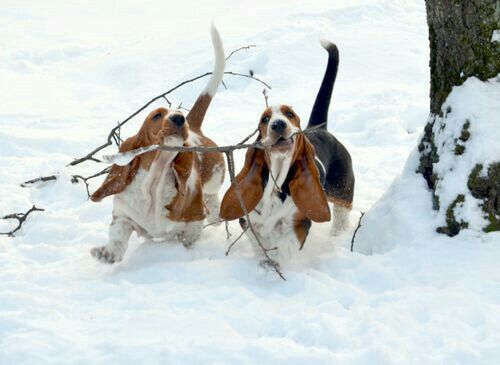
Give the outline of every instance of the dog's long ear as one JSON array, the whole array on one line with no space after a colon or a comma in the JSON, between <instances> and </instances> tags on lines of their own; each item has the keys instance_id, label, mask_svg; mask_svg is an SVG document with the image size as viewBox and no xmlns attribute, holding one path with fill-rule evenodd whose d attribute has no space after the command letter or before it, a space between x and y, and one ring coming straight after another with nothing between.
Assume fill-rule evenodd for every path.
<instances>
[{"instance_id":1,"label":"dog's long ear","mask_svg":"<svg viewBox=\"0 0 500 365\"><path fill-rule=\"evenodd\" d=\"M123 191L132 180L136 174L140 165L140 158L138 156L128 164L124 166L113 164L105 180L102 184L90 197L92 201L97 202L110 195L118 194ZM127 152L140 147L142 143L142 133L140 132L136 135L128 138L120 145L119 152Z\"/></svg>"},{"instance_id":2,"label":"dog's long ear","mask_svg":"<svg viewBox=\"0 0 500 365\"><path fill-rule=\"evenodd\" d=\"M293 177L289 184L290 192L294 202L300 211L306 215L306 217L316 222L325 222L331 220L331 215L326 196L320 181L320 177L318 169L315 162L315 153L314 146L310 143L308 139L301 134L298 134L296 142L297 143L292 164L292 169Z\"/></svg>"},{"instance_id":3,"label":"dog's long ear","mask_svg":"<svg viewBox=\"0 0 500 365\"><path fill-rule=\"evenodd\" d=\"M199 170L194 156L194 152L181 152L175 158L172 165L176 182L177 195L173 199L166 207L168 211L168 219L176 221L188 222L202 220L206 217L204 208L201 181L197 172ZM195 170L195 176L191 176ZM191 179L188 184L190 177Z\"/></svg>"},{"instance_id":4,"label":"dog's long ear","mask_svg":"<svg viewBox=\"0 0 500 365\"><path fill-rule=\"evenodd\" d=\"M268 170L265 161L265 153L262 149L249 148L246 154L245 163L240 173L235 177L246 208L249 212L253 211L263 196L264 186L264 177ZM244 212L237 195L234 183L225 194L221 204L220 215L221 219L228 220L233 220L243 216Z\"/></svg>"}]
</instances>

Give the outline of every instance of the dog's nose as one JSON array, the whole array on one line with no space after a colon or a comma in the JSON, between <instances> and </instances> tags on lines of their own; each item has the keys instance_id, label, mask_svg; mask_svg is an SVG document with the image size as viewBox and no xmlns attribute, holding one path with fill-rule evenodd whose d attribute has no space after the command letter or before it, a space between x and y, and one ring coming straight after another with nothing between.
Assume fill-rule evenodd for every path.
<instances>
[{"instance_id":1,"label":"dog's nose","mask_svg":"<svg viewBox=\"0 0 500 365\"><path fill-rule=\"evenodd\" d=\"M286 124L285 121L281 120L275 120L271 125L271 129L275 132L281 134L283 133L286 128Z\"/></svg>"},{"instance_id":2,"label":"dog's nose","mask_svg":"<svg viewBox=\"0 0 500 365\"><path fill-rule=\"evenodd\" d=\"M173 123L175 125L179 127L183 125L185 122L185 118L183 115L179 114L174 114L168 117L169 121Z\"/></svg>"}]
</instances>

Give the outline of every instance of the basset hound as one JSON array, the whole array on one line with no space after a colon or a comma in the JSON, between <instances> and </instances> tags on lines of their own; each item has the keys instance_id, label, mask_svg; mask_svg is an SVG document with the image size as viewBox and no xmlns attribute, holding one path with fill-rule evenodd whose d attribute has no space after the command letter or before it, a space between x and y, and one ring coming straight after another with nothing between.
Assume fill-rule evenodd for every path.
<instances>
[{"instance_id":1,"label":"basset hound","mask_svg":"<svg viewBox=\"0 0 500 365\"><path fill-rule=\"evenodd\" d=\"M97 202L107 196L114 195L112 221L110 226L108 243L104 246L92 248L91 253L96 259L106 263L113 263L121 261L126 251L129 239L133 231L147 239L176 240L189 247L200 237L205 217L210 221L217 221L219 214L219 203L218 192L224 180L225 170L223 155L219 153L205 153L165 151L152 151L137 156L126 166L113 165L107 177L99 189L92 194L91 199ZM186 117L178 110L159 108L151 112L146 118L138 133L124 141L120 147L120 153L155 144L171 146L217 146L214 142L203 134L201 126L208 107L220 84L224 73L225 59L223 45L218 31L212 25L211 34L215 57L214 71L209 81Z\"/></svg>"},{"instance_id":2,"label":"basset hound","mask_svg":"<svg viewBox=\"0 0 500 365\"><path fill-rule=\"evenodd\" d=\"M312 222L325 222L332 219L328 202L333 203L333 218L332 235L337 235L348 226L354 191L354 176L350 154L344 146L331 134L327 131L327 117L333 87L338 69L338 49L332 42L321 41L322 46L327 50L329 55L327 67L321 86L316 98L306 130L315 127L308 134L301 133L300 118L289 105L269 106L263 113L259 121L259 134L257 138L265 148L263 149L251 148L247 151L244 165L236 180L252 223L263 245L269 248L276 246L286 254L291 250L301 249L306 241ZM247 229L247 222L233 184L225 194L220 211L221 218L227 220L239 219L243 229ZM256 247L253 235L247 230L247 235Z\"/></svg>"}]
</instances>

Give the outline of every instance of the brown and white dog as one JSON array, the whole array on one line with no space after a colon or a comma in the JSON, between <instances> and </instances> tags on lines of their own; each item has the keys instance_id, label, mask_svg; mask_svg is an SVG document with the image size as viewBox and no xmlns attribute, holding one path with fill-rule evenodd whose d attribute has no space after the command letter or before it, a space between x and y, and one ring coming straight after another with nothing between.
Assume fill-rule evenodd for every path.
<instances>
[{"instance_id":1,"label":"brown and white dog","mask_svg":"<svg viewBox=\"0 0 500 365\"><path fill-rule=\"evenodd\" d=\"M265 146L265 150L252 148L247 151L244 167L236 178L252 223L262 243L269 248L277 246L281 254L288 255L290 251L302 248L308 235L312 221L325 222L331 219L329 201L334 204L334 221L331 234L337 234L346 228L353 198L354 188L354 177L351 158L346 148L331 134L327 131L326 124L331 96L338 68L338 51L335 45L327 41L321 41L322 46L329 52L328 65L306 129L314 127L314 131L305 135L301 133L300 118L289 105L280 105L266 108L259 121L259 135L257 139ZM222 202L220 213L221 219L232 220L239 218L243 229L247 229L247 223L233 184L226 193ZM251 233L246 233L256 248L255 239Z\"/></svg>"},{"instance_id":2,"label":"brown and white dog","mask_svg":"<svg viewBox=\"0 0 500 365\"><path fill-rule=\"evenodd\" d=\"M91 254L100 261L110 263L121 261L128 246L128 241L133 231L149 239L178 240L188 248L200 237L205 217L210 221L218 221L219 205L218 192L223 182L225 171L224 159L221 153L206 153L159 151L153 151L137 156L126 166L113 165L103 185L90 196L93 201L99 201L108 195L114 195L112 219L109 232L109 241L105 246L92 248ZM222 42L218 32L212 25L211 34L215 57L214 71L208 83L185 118L181 111L158 108L148 115L138 133L124 141L120 147L120 153L143 147L157 144L171 146L217 146L214 142L203 134L201 126L208 107L220 84L224 73L225 59Z\"/></svg>"}]
</instances>

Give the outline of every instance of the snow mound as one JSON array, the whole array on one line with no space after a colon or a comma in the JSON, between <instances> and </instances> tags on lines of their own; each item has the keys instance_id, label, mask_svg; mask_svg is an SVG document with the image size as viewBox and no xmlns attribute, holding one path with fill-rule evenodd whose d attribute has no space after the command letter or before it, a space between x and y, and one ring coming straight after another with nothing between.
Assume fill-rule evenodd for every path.
<instances>
[{"instance_id":1,"label":"snow mound","mask_svg":"<svg viewBox=\"0 0 500 365\"><path fill-rule=\"evenodd\" d=\"M468 223L469 234L480 236L487 223L480 206L482 202L472 196L467 186L468 177L476 164L483 164L483 174L491 162L500 161L500 131L498 127L500 112L500 79L496 78L483 82L475 78L469 78L463 85L453 88L442 108L443 116L430 116L435 119L433 130L437 152L440 158L434 165L434 170L440 177L436 186L436 194L439 198L440 209L433 212L431 194L421 174L416 173L420 156L416 148L410 155L401 175L393 183L389 189L374 205L364 217L363 226L359 231L356 243L356 251L369 254L386 252L398 244L408 244L412 242L435 238L435 228L445 225L447 209L460 194L465 197L454 209L456 219Z\"/></svg>"}]
</instances>

